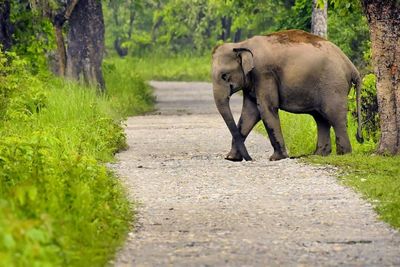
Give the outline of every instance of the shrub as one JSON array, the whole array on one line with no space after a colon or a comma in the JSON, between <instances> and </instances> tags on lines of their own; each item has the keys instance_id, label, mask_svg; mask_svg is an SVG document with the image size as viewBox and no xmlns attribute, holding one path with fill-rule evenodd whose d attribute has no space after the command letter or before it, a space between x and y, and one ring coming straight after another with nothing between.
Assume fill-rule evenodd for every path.
<instances>
[{"instance_id":1,"label":"shrub","mask_svg":"<svg viewBox=\"0 0 400 267\"><path fill-rule=\"evenodd\" d=\"M120 122L122 114L112 108L125 101L120 92L99 97L94 90L57 79L45 73L43 79L31 75L25 62L12 54L5 56L0 54L0 94L1 98L0 149L0 265L9 266L103 266L124 237L131 219L131 209L119 182L103 163L112 159L115 152L125 146L125 137ZM151 109L151 93L143 81L133 74L131 80L138 78L131 86L142 86L124 94L130 99L125 105L123 110L127 110L132 103L137 103L142 107L139 111ZM142 95L131 96L137 92Z\"/></svg>"},{"instance_id":2,"label":"shrub","mask_svg":"<svg viewBox=\"0 0 400 267\"><path fill-rule=\"evenodd\" d=\"M378 107L376 91L376 78L374 74L369 74L364 77L362 81L361 96L361 103L362 123L364 134L368 139L371 139L375 142L377 142L379 137L379 122ZM357 119L356 105L355 98L355 93L350 95L349 108L354 119Z\"/></svg>"}]
</instances>

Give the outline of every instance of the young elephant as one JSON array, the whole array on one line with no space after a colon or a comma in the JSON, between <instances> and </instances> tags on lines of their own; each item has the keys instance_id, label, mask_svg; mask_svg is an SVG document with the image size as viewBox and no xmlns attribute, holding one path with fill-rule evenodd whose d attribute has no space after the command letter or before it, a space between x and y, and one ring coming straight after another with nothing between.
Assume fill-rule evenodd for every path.
<instances>
[{"instance_id":1,"label":"young elephant","mask_svg":"<svg viewBox=\"0 0 400 267\"><path fill-rule=\"evenodd\" d=\"M354 65L336 45L320 37L298 30L289 30L262 36L257 36L239 43L226 43L215 48L213 52L212 67L213 92L216 105L233 137L231 150L226 157L227 160L236 161L251 160L244 143L247 136L257 122L261 119L268 133L274 152L269 160L280 160L288 157L283 138L278 113L278 108L293 113L303 113L312 115L316 122L318 130L318 139L315 154L327 156L331 152L330 127L334 128L336 139L337 154L343 154L351 152L351 146L347 132L347 96L354 82L356 92L358 123L357 140L361 142L360 95L360 76ZM229 105L230 96L239 90L243 91L243 106L238 125L235 124Z\"/></svg>"}]
</instances>

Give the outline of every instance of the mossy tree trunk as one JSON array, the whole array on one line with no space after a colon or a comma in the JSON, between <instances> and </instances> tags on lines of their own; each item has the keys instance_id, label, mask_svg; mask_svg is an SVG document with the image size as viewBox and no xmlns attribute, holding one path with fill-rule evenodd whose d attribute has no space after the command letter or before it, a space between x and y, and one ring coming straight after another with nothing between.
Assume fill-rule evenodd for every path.
<instances>
[{"instance_id":1,"label":"mossy tree trunk","mask_svg":"<svg viewBox=\"0 0 400 267\"><path fill-rule=\"evenodd\" d=\"M400 1L394 0L362 0L363 8L368 20L370 31L372 46L372 59L377 80L377 94L379 110L381 134L378 150L381 154L400 154Z\"/></svg>"},{"instance_id":2,"label":"mossy tree trunk","mask_svg":"<svg viewBox=\"0 0 400 267\"><path fill-rule=\"evenodd\" d=\"M327 9L328 5L327 0L323 1L324 5L319 5L320 0L313 0L312 16L311 27L311 31L312 33L320 36L326 38L327 36Z\"/></svg>"},{"instance_id":3,"label":"mossy tree trunk","mask_svg":"<svg viewBox=\"0 0 400 267\"><path fill-rule=\"evenodd\" d=\"M86 84L97 87L101 91L105 91L105 84L102 72L102 62L104 54L104 23L101 0L79 0L69 18L68 46L67 49L67 77L77 80L83 80Z\"/></svg>"},{"instance_id":4,"label":"mossy tree trunk","mask_svg":"<svg viewBox=\"0 0 400 267\"><path fill-rule=\"evenodd\" d=\"M53 18L53 23L57 48L57 71L60 76L65 76L66 72L67 57L66 50L65 42L63 32L63 27L66 21L68 21L75 7L79 0L70 0L66 6L57 14Z\"/></svg>"},{"instance_id":5,"label":"mossy tree trunk","mask_svg":"<svg viewBox=\"0 0 400 267\"><path fill-rule=\"evenodd\" d=\"M12 43L11 34L10 10L10 1L8 0L0 0L0 43L2 46L2 50L7 50L11 47Z\"/></svg>"}]
</instances>

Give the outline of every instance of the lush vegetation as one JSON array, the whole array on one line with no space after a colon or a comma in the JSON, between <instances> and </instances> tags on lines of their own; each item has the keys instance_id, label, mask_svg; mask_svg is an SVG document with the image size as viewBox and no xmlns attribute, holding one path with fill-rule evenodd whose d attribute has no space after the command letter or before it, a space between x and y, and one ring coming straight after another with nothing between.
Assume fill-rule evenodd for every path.
<instances>
[{"instance_id":1,"label":"lush vegetation","mask_svg":"<svg viewBox=\"0 0 400 267\"><path fill-rule=\"evenodd\" d=\"M149 55L143 58L137 57L129 57L121 59L119 58L108 59L107 62L111 62L119 66L126 66L128 69L135 65L135 71L146 80L160 80L183 81L209 81L210 79L211 55L202 57L198 56L192 57L188 55L180 55L182 56L173 55L168 57L164 55L159 55Z\"/></svg>"},{"instance_id":2,"label":"lush vegetation","mask_svg":"<svg viewBox=\"0 0 400 267\"><path fill-rule=\"evenodd\" d=\"M123 115L134 114L151 109L152 98L148 87L132 70L120 69L117 65L107 64L106 78L109 89L108 95L100 96L92 89L58 79L45 72L35 76L31 74L25 61L10 53L6 56L0 53L0 114L1 118L0 131L2 138L0 142L0 257L2 266L102 266L107 261L126 234L128 223L132 219L131 208L117 179L103 163L113 159L113 154L126 146L125 139L120 123Z\"/></svg>"},{"instance_id":3,"label":"lush vegetation","mask_svg":"<svg viewBox=\"0 0 400 267\"><path fill-rule=\"evenodd\" d=\"M108 3L104 11L107 28L106 35L106 46L113 52L115 47L124 55L132 55L142 58L155 53L165 58L173 55L208 56L215 45L222 42L243 40L252 36L287 29L301 29L309 31L311 26L312 1L304 0L292 0L234 1L199 0L192 1L180 0L159 0L151 1L113 0ZM369 51L369 42L367 21L362 14L360 3L356 1L337 1L329 6L328 24L329 38L341 47L352 59L360 65L367 66L369 60L364 58L364 52Z\"/></svg>"}]
</instances>

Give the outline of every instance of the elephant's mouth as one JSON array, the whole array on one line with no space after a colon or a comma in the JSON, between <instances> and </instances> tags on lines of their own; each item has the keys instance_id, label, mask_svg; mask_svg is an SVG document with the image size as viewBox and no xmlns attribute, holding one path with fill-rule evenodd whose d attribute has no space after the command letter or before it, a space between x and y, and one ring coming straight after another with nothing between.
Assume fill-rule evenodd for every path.
<instances>
[{"instance_id":1,"label":"elephant's mouth","mask_svg":"<svg viewBox=\"0 0 400 267\"><path fill-rule=\"evenodd\" d=\"M239 91L241 88L237 86L235 88L234 84L229 84L230 90L230 96L231 96L235 93Z\"/></svg>"},{"instance_id":2,"label":"elephant's mouth","mask_svg":"<svg viewBox=\"0 0 400 267\"><path fill-rule=\"evenodd\" d=\"M231 84L229 84L230 90L230 96L232 96L234 92L234 86Z\"/></svg>"}]
</instances>

